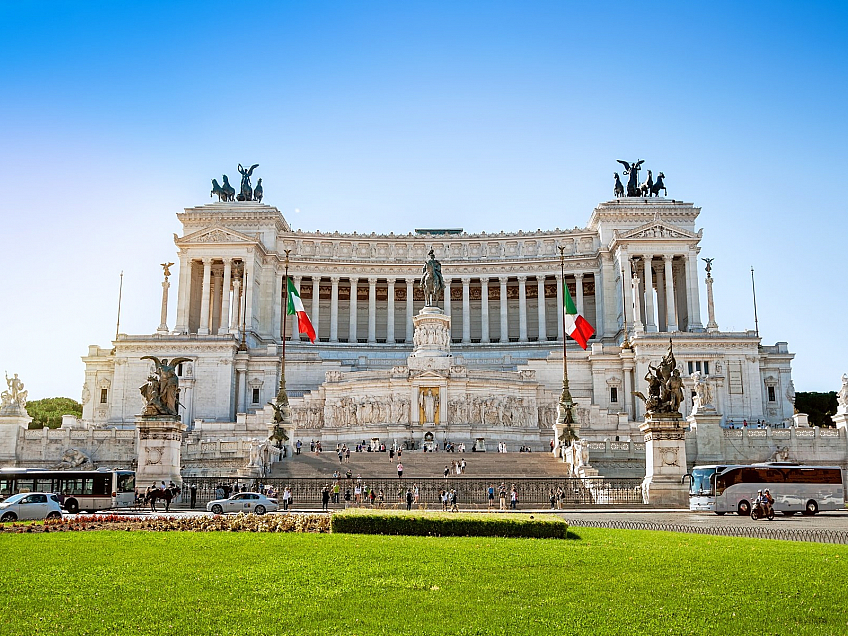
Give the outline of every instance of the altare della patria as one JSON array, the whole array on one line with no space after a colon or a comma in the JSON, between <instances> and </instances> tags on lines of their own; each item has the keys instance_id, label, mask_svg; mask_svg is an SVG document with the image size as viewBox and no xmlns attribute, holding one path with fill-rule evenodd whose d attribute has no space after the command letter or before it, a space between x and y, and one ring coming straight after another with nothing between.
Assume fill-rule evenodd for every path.
<instances>
[{"instance_id":1,"label":"altare della patria","mask_svg":"<svg viewBox=\"0 0 848 636\"><path fill-rule=\"evenodd\" d=\"M66 416L60 429L28 430L21 379L8 379L0 415L0 466L54 467L71 455L87 465L135 468L143 479L294 475L296 440L332 451L339 445L441 452L459 444L469 453L525 450L544 455L550 465L572 476L640 477L667 502L681 495L673 484L693 463L766 461L775 457L847 467L846 430L848 391L842 390L836 430L812 428L794 408L793 357L786 342L763 344L755 331L722 331L713 302L712 259L700 257L699 207L667 196L664 172L652 169L640 180L641 161L621 162L627 183L615 172L611 199L596 205L581 228L469 233L457 228L419 228L404 235L293 230L280 211L265 201L262 179L250 182L259 165L238 166L242 181L237 192L226 175L212 180L212 202L177 212L183 231L172 238L176 248L176 316L167 316L173 263L163 263L162 307L151 308L151 334L119 334L114 342L88 347L82 384L83 417ZM585 349L573 339L562 309L570 304L593 330ZM761 424L740 429L741 422Z\"/></svg>"}]
</instances>

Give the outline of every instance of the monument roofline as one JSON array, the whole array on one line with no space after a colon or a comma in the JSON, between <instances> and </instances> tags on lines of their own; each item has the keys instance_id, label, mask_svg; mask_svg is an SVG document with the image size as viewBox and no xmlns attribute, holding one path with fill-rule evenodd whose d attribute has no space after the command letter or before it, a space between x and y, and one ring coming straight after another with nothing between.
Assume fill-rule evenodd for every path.
<instances>
[{"instance_id":1,"label":"monument roofline","mask_svg":"<svg viewBox=\"0 0 848 636\"><path fill-rule=\"evenodd\" d=\"M188 208L183 213L176 213L180 223L194 225L206 222L212 225L221 225L225 226L229 223L246 223L253 224L261 222L269 222L273 223L278 232L287 232L291 229L287 221L276 207L252 201L237 201L233 202L219 202Z\"/></svg>"}]
</instances>

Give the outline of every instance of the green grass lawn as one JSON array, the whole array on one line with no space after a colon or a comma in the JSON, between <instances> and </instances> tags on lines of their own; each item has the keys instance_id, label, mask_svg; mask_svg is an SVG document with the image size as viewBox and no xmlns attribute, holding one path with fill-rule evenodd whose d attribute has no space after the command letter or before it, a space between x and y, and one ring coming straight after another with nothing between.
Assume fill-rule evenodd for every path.
<instances>
[{"instance_id":1,"label":"green grass lawn","mask_svg":"<svg viewBox=\"0 0 848 636\"><path fill-rule=\"evenodd\" d=\"M848 614L845 610L848 546L785 542L640 531L614 531L574 527L578 540L404 537L310 534L101 532L0 535L0 634L188 634L387 634L535 634L848 634Z\"/></svg>"}]
</instances>

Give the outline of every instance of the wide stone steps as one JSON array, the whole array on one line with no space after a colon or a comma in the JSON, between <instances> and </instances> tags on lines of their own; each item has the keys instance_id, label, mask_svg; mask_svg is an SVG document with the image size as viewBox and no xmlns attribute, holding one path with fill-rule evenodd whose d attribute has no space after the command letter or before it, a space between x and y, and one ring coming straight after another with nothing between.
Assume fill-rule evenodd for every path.
<instances>
[{"instance_id":1,"label":"wide stone steps","mask_svg":"<svg viewBox=\"0 0 848 636\"><path fill-rule=\"evenodd\" d=\"M472 477L498 478L502 477L527 478L568 477L567 466L548 453L463 453L404 451L400 459L403 465L405 478L436 478L443 477L445 465L450 466L452 461L466 460L466 470L463 476ZM271 477L308 478L329 478L337 469L343 476L349 468L354 477L360 475L364 478L382 478L397 477L397 458L391 462L387 452L351 452L350 460L340 463L335 451L311 453L307 450L272 465Z\"/></svg>"}]
</instances>

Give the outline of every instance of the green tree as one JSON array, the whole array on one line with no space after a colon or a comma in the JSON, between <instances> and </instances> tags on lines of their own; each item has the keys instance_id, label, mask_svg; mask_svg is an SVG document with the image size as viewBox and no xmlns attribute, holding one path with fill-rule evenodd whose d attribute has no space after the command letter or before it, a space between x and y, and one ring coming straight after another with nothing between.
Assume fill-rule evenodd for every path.
<instances>
[{"instance_id":1,"label":"green tree","mask_svg":"<svg viewBox=\"0 0 848 636\"><path fill-rule=\"evenodd\" d=\"M74 415L78 418L82 416L82 405L76 401L70 398L60 397L48 398L27 402L26 407L27 412L33 419L29 426L32 429L39 429L44 427L57 428L61 425L63 415L70 414Z\"/></svg>"},{"instance_id":2,"label":"green tree","mask_svg":"<svg viewBox=\"0 0 848 636\"><path fill-rule=\"evenodd\" d=\"M832 427L833 423L830 416L835 414L838 406L837 399L837 394L834 390L830 392L800 392L796 393L795 408L797 412L808 414L810 424L816 426L821 426Z\"/></svg>"}]
</instances>

